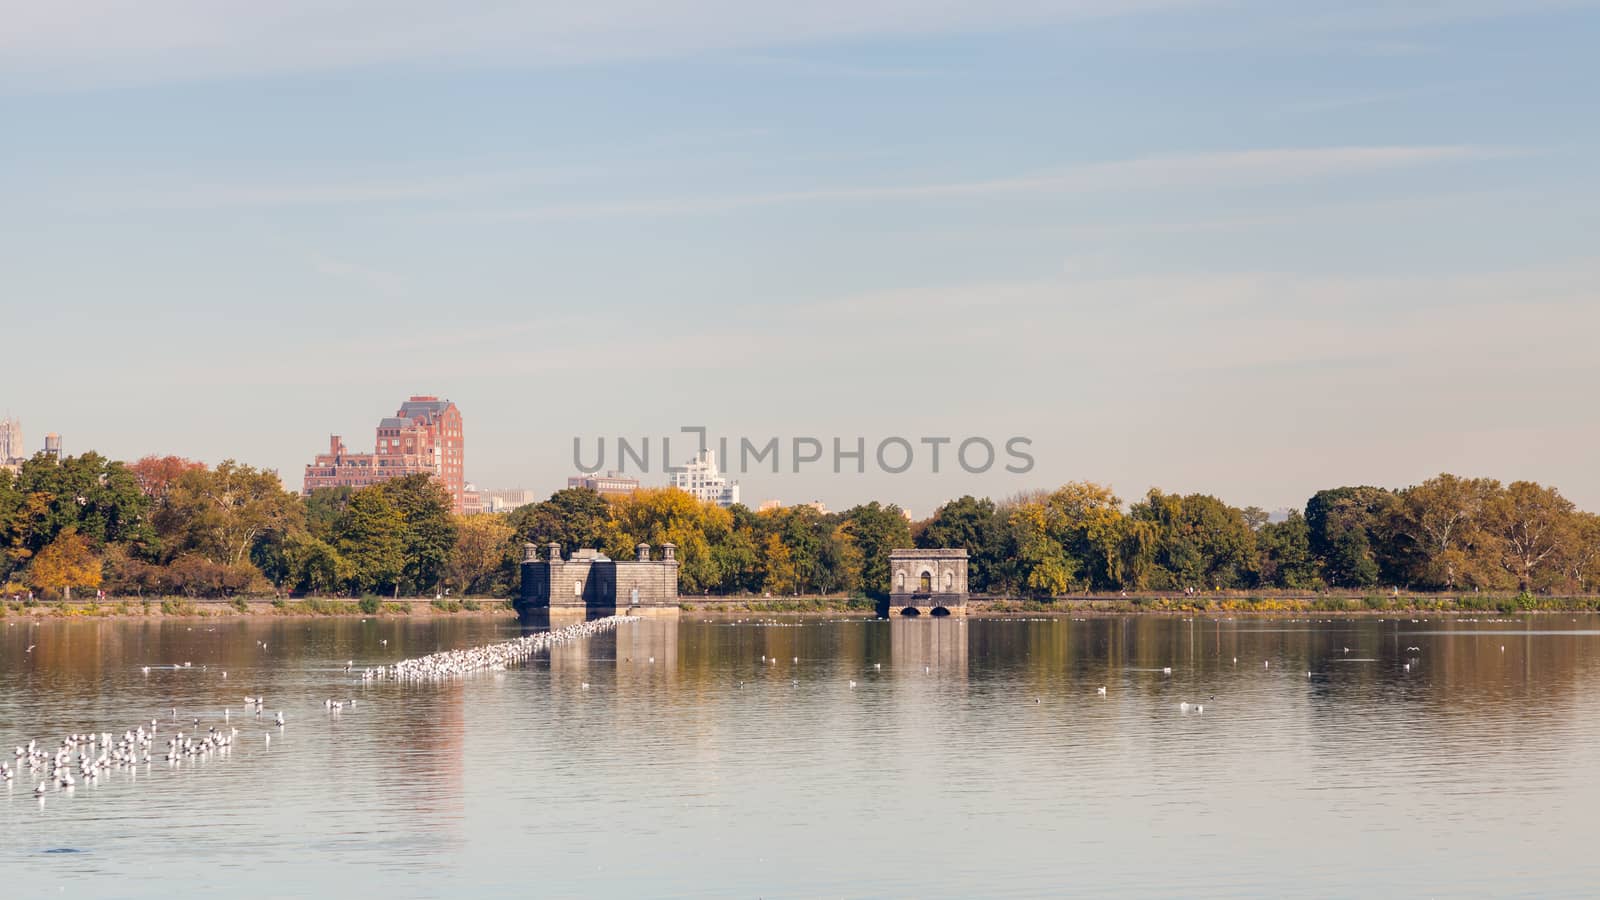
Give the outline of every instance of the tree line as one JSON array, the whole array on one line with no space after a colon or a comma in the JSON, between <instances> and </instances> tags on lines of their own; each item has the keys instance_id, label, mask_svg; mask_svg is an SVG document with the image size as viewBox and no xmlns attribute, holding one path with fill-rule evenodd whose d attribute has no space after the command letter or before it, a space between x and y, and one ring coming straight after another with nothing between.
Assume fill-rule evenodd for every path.
<instances>
[{"instance_id":1,"label":"tree line","mask_svg":"<svg viewBox=\"0 0 1600 900\"><path fill-rule=\"evenodd\" d=\"M677 545L682 593L881 596L888 588L888 553L898 547L965 547L973 592L1008 597L1046 597L1088 592L1151 591L1378 589L1590 593L1600 566L1600 516L1578 510L1553 487L1444 474L1403 490L1354 485L1319 491L1303 507L1278 517L1202 494L1177 495L1155 489L1127 505L1107 487L1083 481L996 501L968 496L948 501L925 520L913 522L895 505L870 502L833 514L802 506L759 511L703 503L676 489L647 489L613 499L576 487L504 514L454 516L446 490L428 475L405 476L362 489L322 489L303 496L285 490L276 473L228 460L214 467L170 456L120 463L91 452L58 460L41 454L0 476L0 584L8 597L29 591L50 598L96 590L122 595L232 596L250 594L507 596L515 591L524 542L598 548L623 560L637 543Z\"/></svg>"}]
</instances>

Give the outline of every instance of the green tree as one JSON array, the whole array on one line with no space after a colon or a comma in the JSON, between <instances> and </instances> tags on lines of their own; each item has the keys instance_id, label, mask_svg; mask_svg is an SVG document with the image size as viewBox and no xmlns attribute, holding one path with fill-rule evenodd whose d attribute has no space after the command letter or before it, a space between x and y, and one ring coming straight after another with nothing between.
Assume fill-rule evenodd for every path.
<instances>
[{"instance_id":1,"label":"green tree","mask_svg":"<svg viewBox=\"0 0 1600 900\"><path fill-rule=\"evenodd\" d=\"M1183 496L1167 494L1152 488L1144 501L1131 508L1130 517L1156 525L1156 565L1166 576L1161 587L1238 588L1253 585L1257 575L1256 535L1243 510L1232 507L1209 495L1194 494Z\"/></svg>"},{"instance_id":2,"label":"green tree","mask_svg":"<svg viewBox=\"0 0 1600 900\"><path fill-rule=\"evenodd\" d=\"M90 452L74 457L56 458L40 453L23 463L15 479L15 489L24 497L19 518L14 524L19 530L10 543L30 556L55 540L62 531L70 529L88 540L93 549L111 543L149 544L155 537L145 516L151 503L126 465Z\"/></svg>"},{"instance_id":3,"label":"green tree","mask_svg":"<svg viewBox=\"0 0 1600 900\"><path fill-rule=\"evenodd\" d=\"M988 498L980 499L967 495L943 504L925 524L917 536L917 547L932 549L964 548L969 551L968 573L970 590L983 593L995 591L1002 579L1001 570L1010 553L1007 531L1003 518L995 503Z\"/></svg>"},{"instance_id":4,"label":"green tree","mask_svg":"<svg viewBox=\"0 0 1600 900\"><path fill-rule=\"evenodd\" d=\"M519 541L541 544L557 541L568 552L576 548L602 548L612 543L611 507L607 500L594 490L587 488L568 488L554 493L548 500L520 507L509 514L508 522L514 528Z\"/></svg>"},{"instance_id":5,"label":"green tree","mask_svg":"<svg viewBox=\"0 0 1600 900\"><path fill-rule=\"evenodd\" d=\"M1293 510L1283 522L1263 524L1256 532L1260 578L1263 584L1288 589L1309 590L1321 587L1316 559L1311 551L1309 529L1305 519L1298 510Z\"/></svg>"},{"instance_id":6,"label":"green tree","mask_svg":"<svg viewBox=\"0 0 1600 900\"><path fill-rule=\"evenodd\" d=\"M405 519L379 485L354 491L335 526L334 550L346 562L345 581L352 593L366 591L397 592L405 569Z\"/></svg>"},{"instance_id":7,"label":"green tree","mask_svg":"<svg viewBox=\"0 0 1600 900\"><path fill-rule=\"evenodd\" d=\"M1382 526L1392 499L1390 492L1377 487L1361 486L1321 490L1308 501L1305 512L1311 550L1319 562L1324 580L1334 586L1363 588L1376 586L1384 574L1378 553L1387 547Z\"/></svg>"},{"instance_id":8,"label":"green tree","mask_svg":"<svg viewBox=\"0 0 1600 900\"><path fill-rule=\"evenodd\" d=\"M887 598L890 587L890 571L889 558L892 550L911 548L912 542L909 523L898 506L892 504L885 506L876 501L851 508L843 514L843 528L860 556L860 574L857 582L864 594L875 599Z\"/></svg>"},{"instance_id":9,"label":"green tree","mask_svg":"<svg viewBox=\"0 0 1600 900\"><path fill-rule=\"evenodd\" d=\"M435 590L450 563L456 547L456 525L449 493L437 479L428 474L415 474L387 480L377 485L400 515L404 524L402 535L404 559L402 574L410 589L418 593L430 593Z\"/></svg>"}]
</instances>

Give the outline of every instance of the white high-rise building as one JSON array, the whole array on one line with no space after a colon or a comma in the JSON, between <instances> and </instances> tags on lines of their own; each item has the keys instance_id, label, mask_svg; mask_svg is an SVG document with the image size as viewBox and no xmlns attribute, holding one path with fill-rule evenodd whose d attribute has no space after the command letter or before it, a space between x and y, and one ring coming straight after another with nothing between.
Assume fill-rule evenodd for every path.
<instances>
[{"instance_id":1,"label":"white high-rise building","mask_svg":"<svg viewBox=\"0 0 1600 900\"><path fill-rule=\"evenodd\" d=\"M709 450L702 450L696 455L695 459L684 466L682 471L671 473L671 486L684 491L700 500L715 503L720 506L727 507L740 502L740 489L737 481L731 482L719 472L713 453Z\"/></svg>"}]
</instances>

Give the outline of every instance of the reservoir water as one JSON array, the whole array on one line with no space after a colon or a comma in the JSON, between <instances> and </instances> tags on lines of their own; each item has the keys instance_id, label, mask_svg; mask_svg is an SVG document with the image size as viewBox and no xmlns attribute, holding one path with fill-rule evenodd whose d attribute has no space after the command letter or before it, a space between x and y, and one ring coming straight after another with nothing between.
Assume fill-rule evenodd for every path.
<instances>
[{"instance_id":1,"label":"reservoir water","mask_svg":"<svg viewBox=\"0 0 1600 900\"><path fill-rule=\"evenodd\" d=\"M1600 617L1316 619L1155 617L1027 620L710 619L686 612L681 620L644 620L537 656L525 666L444 683L367 683L344 670L518 637L514 621L481 617L368 619L0 620L0 761L33 738L52 751L68 732L121 732L157 718L159 748L176 730L240 729L230 752L169 764L161 759L36 798L25 770L0 791L0 894L7 896L239 897L816 896L1252 895L1257 896L1590 894L1600 874L1592 826L1600 801ZM245 695L266 698L262 719L244 709ZM326 699L358 702L329 711Z\"/></svg>"}]
</instances>

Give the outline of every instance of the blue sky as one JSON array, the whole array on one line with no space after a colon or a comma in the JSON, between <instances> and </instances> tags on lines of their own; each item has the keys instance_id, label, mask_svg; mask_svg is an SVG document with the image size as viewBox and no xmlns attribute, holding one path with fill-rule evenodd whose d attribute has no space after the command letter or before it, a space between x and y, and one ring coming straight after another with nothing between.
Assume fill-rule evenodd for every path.
<instances>
[{"instance_id":1,"label":"blue sky","mask_svg":"<svg viewBox=\"0 0 1600 900\"><path fill-rule=\"evenodd\" d=\"M365 448L377 419L414 391L454 398L467 420L469 477L482 486L554 490L571 471L572 437L659 436L693 424L733 437L1030 436L1037 465L1031 474L833 474L830 467L743 476L746 500L896 500L919 514L960 493L1002 495L1079 478L1111 483L1127 499L1155 486L1270 507L1299 506L1313 489L1345 483L1410 484L1442 470L1555 483L1580 504L1598 510L1595 335L1600 334L1596 122L1600 12L1592 2L985 2L453 4L180 2L0 3L0 302L8 363L0 398L35 444L52 429L74 450L239 459L281 470L289 486L332 431Z\"/></svg>"}]
</instances>

